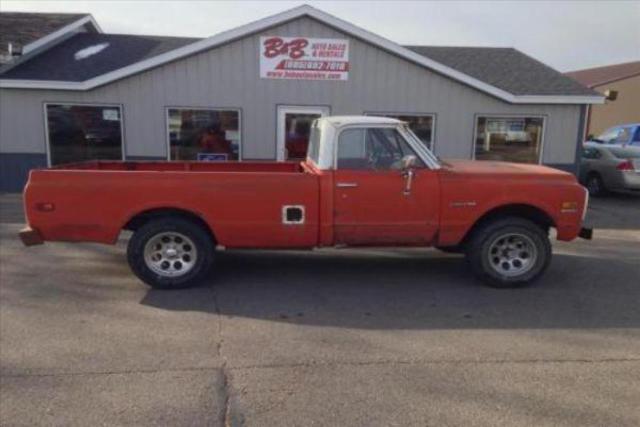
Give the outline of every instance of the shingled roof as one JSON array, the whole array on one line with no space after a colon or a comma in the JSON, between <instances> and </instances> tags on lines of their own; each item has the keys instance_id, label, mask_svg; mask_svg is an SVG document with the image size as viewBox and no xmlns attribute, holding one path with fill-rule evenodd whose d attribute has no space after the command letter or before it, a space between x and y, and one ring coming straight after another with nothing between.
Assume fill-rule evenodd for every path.
<instances>
[{"instance_id":1,"label":"shingled roof","mask_svg":"<svg viewBox=\"0 0 640 427\"><path fill-rule=\"evenodd\" d=\"M636 61L606 66L579 70L566 73L566 75L574 79L591 88L601 85L635 76L640 74L640 61Z\"/></svg>"},{"instance_id":2,"label":"shingled roof","mask_svg":"<svg viewBox=\"0 0 640 427\"><path fill-rule=\"evenodd\" d=\"M0 12L0 56L8 54L8 43L21 46L25 46L62 28L89 15L85 14L43 13Z\"/></svg>"},{"instance_id":3,"label":"shingled roof","mask_svg":"<svg viewBox=\"0 0 640 427\"><path fill-rule=\"evenodd\" d=\"M81 82L123 67L167 52L199 40L195 38L189 38L93 33L79 33L44 52L2 74L2 79L21 79ZM85 55L79 52L91 52L91 48L96 53Z\"/></svg>"},{"instance_id":4,"label":"shingled roof","mask_svg":"<svg viewBox=\"0 0 640 427\"><path fill-rule=\"evenodd\" d=\"M408 46L404 46L411 50L473 77L516 95L598 95L598 93L590 89L537 60L513 48L477 47Z\"/></svg>"}]
</instances>

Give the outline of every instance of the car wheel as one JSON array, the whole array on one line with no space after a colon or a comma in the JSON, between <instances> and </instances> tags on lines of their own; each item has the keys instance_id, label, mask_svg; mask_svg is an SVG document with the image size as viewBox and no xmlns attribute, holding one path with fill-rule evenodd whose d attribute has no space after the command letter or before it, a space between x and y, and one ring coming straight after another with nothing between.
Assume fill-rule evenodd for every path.
<instances>
[{"instance_id":1,"label":"car wheel","mask_svg":"<svg viewBox=\"0 0 640 427\"><path fill-rule=\"evenodd\" d=\"M540 226L528 220L516 217L506 217L486 224L474 232L467 248L466 256L474 275L487 285L492 287L503 288L520 287L535 281L546 269L550 263L552 252L547 232Z\"/></svg>"},{"instance_id":2,"label":"car wheel","mask_svg":"<svg viewBox=\"0 0 640 427\"><path fill-rule=\"evenodd\" d=\"M130 240L127 249L128 264L135 275L151 287L159 289L178 289L190 287L198 284L207 276L213 263L214 247L210 234L201 226L191 221L177 217L167 217L149 221L136 230Z\"/></svg>"},{"instance_id":3,"label":"car wheel","mask_svg":"<svg viewBox=\"0 0 640 427\"><path fill-rule=\"evenodd\" d=\"M606 194L607 190L601 177L597 174L594 173L587 176L586 187L590 195L596 197L602 196Z\"/></svg>"}]
</instances>

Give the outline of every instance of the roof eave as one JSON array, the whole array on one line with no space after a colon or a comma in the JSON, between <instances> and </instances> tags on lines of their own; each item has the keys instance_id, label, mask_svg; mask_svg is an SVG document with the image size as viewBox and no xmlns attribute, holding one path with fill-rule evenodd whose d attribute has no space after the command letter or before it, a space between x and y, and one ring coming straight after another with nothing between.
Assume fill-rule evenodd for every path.
<instances>
[{"instance_id":1,"label":"roof eave","mask_svg":"<svg viewBox=\"0 0 640 427\"><path fill-rule=\"evenodd\" d=\"M507 102L517 104L593 104L604 103L604 96L542 95L530 95L518 96L479 80L410 50L391 41L308 5L303 5L218 34L157 56L104 74L82 82L60 82L0 79L0 88L48 89L71 90L89 90L108 83L158 66L197 53L305 16L308 16L353 36L359 38L406 59Z\"/></svg>"},{"instance_id":2,"label":"roof eave","mask_svg":"<svg viewBox=\"0 0 640 427\"><path fill-rule=\"evenodd\" d=\"M636 71L637 72L627 74L625 75L612 78L594 83L588 85L589 88L594 89L600 86L609 84L617 82L622 80L626 80L632 78L640 76L640 72Z\"/></svg>"},{"instance_id":3,"label":"roof eave","mask_svg":"<svg viewBox=\"0 0 640 427\"><path fill-rule=\"evenodd\" d=\"M102 30L91 14L87 15L35 41L24 46L23 49L23 56L38 49L46 45L70 32L74 31L83 26L88 24L94 28L97 33L102 33Z\"/></svg>"},{"instance_id":4,"label":"roof eave","mask_svg":"<svg viewBox=\"0 0 640 427\"><path fill-rule=\"evenodd\" d=\"M104 76L102 76L82 82L55 81L33 80L0 79L0 88L7 89L31 89L54 90L85 91L100 86L94 81ZM603 104L605 100L604 96L557 95L517 95L507 94L508 98L504 101L515 104Z\"/></svg>"}]
</instances>

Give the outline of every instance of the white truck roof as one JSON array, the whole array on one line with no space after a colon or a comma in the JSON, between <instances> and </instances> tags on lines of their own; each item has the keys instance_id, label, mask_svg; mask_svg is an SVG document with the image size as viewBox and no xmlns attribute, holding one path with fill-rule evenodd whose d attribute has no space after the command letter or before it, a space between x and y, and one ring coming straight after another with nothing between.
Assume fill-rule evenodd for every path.
<instances>
[{"instance_id":1,"label":"white truck roof","mask_svg":"<svg viewBox=\"0 0 640 427\"><path fill-rule=\"evenodd\" d=\"M418 139L405 125L404 127L405 122L391 118L375 116L327 116L318 119L316 123L320 131L320 135L316 141L312 141L311 144L318 144L315 153L315 158L308 158L312 161L322 170L329 170L335 168L335 157L337 153L338 136L345 126L363 126L367 127L386 126L397 128L407 142L424 162L432 169L436 169L440 167L438 160Z\"/></svg>"},{"instance_id":2,"label":"white truck roof","mask_svg":"<svg viewBox=\"0 0 640 427\"><path fill-rule=\"evenodd\" d=\"M348 125L361 124L367 124L369 125L376 124L385 125L383 124L396 125L404 122L393 118L376 116L329 116L321 118L321 120L324 120L334 126L339 127Z\"/></svg>"}]
</instances>

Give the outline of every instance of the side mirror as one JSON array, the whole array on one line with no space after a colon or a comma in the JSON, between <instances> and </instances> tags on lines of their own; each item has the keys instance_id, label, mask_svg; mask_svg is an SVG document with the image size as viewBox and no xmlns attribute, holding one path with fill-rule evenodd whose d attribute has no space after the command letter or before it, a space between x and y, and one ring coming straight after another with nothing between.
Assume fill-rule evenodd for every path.
<instances>
[{"instance_id":1,"label":"side mirror","mask_svg":"<svg viewBox=\"0 0 640 427\"><path fill-rule=\"evenodd\" d=\"M405 155L401 160L401 166L404 171L414 168L417 161L417 159L415 155Z\"/></svg>"}]
</instances>

